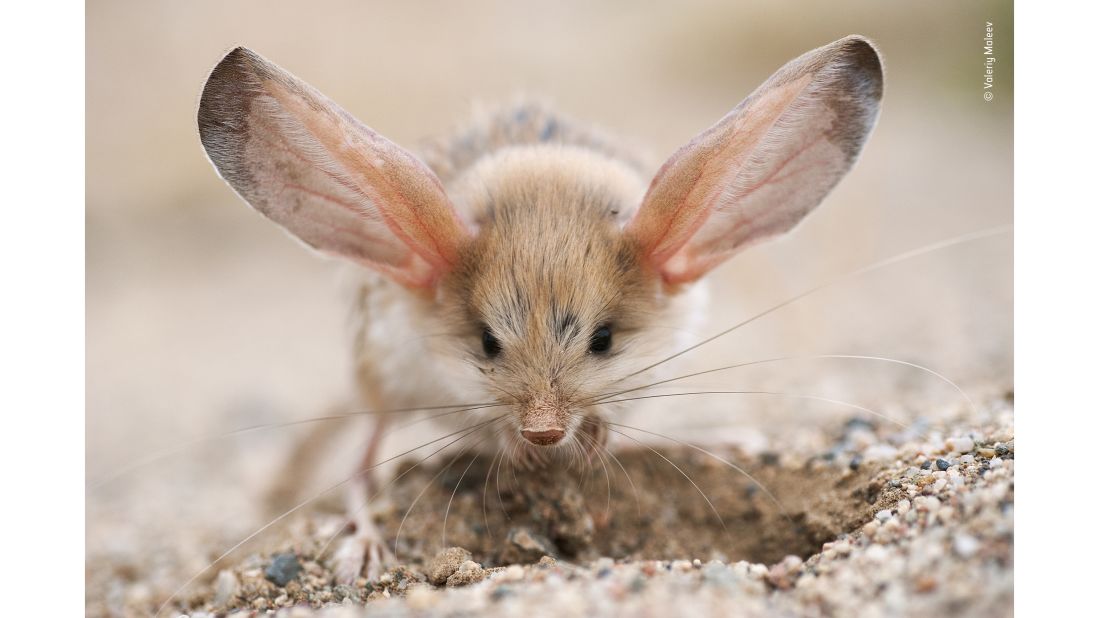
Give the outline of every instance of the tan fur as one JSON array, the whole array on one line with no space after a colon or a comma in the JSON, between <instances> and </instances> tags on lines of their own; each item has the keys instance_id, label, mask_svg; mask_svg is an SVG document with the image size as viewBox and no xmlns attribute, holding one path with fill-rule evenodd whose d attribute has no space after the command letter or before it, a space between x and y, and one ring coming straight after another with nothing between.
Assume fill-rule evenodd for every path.
<instances>
[{"instance_id":1,"label":"tan fur","mask_svg":"<svg viewBox=\"0 0 1099 618\"><path fill-rule=\"evenodd\" d=\"M446 188L461 215L474 227L476 237L462 249L455 269L442 279L436 296L410 299L407 291L376 277L369 277L360 290L359 352L356 362L361 380L380 385L390 406L403 407L458 402L507 401L516 411L505 441L516 437L520 428L564 427L571 433L583 422L585 412L572 404L604 392L609 384L676 344L665 329L650 328L680 323L697 313L682 307L668 315L668 309L683 303L663 291L658 279L645 270L635 244L620 232L644 194L645 180L637 166L609 156L614 147L604 140L600 151L559 140L532 144L504 138L454 174ZM523 133L506 123L531 118L530 108L522 106L480 117L506 126L474 126L459 133L505 136ZM613 324L616 351L606 359L587 352L591 331L605 323ZM488 325L505 348L499 359L486 359L481 348L481 332ZM556 119L561 132L586 137L583 131ZM415 331L449 335L415 339ZM499 414L500 410L488 410L478 418ZM394 337L394 331L406 333L409 338ZM465 424L470 414L455 417Z\"/></svg>"},{"instance_id":2,"label":"tan fur","mask_svg":"<svg viewBox=\"0 0 1099 618\"><path fill-rule=\"evenodd\" d=\"M211 73L199 108L199 126L204 147L223 176L252 205L309 244L374 268L358 292L355 362L360 398L364 404L401 408L456 403L497 402L481 416L503 413L508 424L499 426L506 442L527 431L563 430L570 438L585 419L602 414L594 398L646 377L638 372L675 346L664 334L690 314L682 287L742 248L793 226L815 207L852 164L876 119L881 90L881 61L870 42L849 36L789 62L722 120L671 156L648 187L645 166L611 138L535 103L522 103L485 111L449 138L436 141L425 150L426 164L365 126L303 82L247 49L237 48ZM602 354L588 348L601 327L612 333L613 348ZM485 336L500 348L496 357L482 349ZM455 416L465 423L477 415Z\"/></svg>"}]
</instances>

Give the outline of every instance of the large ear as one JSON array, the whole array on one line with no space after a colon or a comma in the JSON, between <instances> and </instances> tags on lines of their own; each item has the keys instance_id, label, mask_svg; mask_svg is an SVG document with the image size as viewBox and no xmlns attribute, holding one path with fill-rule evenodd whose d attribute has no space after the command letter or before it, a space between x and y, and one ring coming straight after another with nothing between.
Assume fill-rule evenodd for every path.
<instances>
[{"instance_id":1,"label":"large ear","mask_svg":"<svg viewBox=\"0 0 1099 618\"><path fill-rule=\"evenodd\" d=\"M417 158L365 126L313 88L243 46L230 52L214 69L203 90L198 115L199 133L207 154L223 178L252 206L311 246L381 270L409 287L429 286L454 263L459 246L467 234L436 176Z\"/></svg>"},{"instance_id":2,"label":"large ear","mask_svg":"<svg viewBox=\"0 0 1099 618\"><path fill-rule=\"evenodd\" d=\"M627 231L635 236L648 260L669 285L693 281L743 247L792 228L813 209L852 166L877 119L883 88L882 66L877 51L865 38L850 36L807 53L784 66L725 117L674 154L658 172Z\"/></svg>"}]
</instances>

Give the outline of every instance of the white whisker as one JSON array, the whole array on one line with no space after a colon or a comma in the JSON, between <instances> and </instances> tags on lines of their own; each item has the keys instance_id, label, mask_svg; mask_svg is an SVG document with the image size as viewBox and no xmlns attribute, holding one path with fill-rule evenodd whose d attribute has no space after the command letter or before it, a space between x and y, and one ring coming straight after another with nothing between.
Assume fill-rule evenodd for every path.
<instances>
[{"instance_id":1,"label":"white whisker","mask_svg":"<svg viewBox=\"0 0 1099 618\"><path fill-rule=\"evenodd\" d=\"M727 535L729 531L723 519L710 499L701 489L693 479L688 475L677 465L657 450L639 441L635 438L613 428L608 429L628 439L647 449L662 459L678 471L695 489L706 502L721 524Z\"/></svg>"},{"instance_id":2,"label":"white whisker","mask_svg":"<svg viewBox=\"0 0 1099 618\"><path fill-rule=\"evenodd\" d=\"M814 293L853 278L914 258L958 245L1003 234L1013 229L1013 225L1007 224L964 234L932 243L888 257L816 285L744 320L735 325L645 367L623 377L619 381L638 375L690 352Z\"/></svg>"},{"instance_id":3,"label":"white whisker","mask_svg":"<svg viewBox=\"0 0 1099 618\"><path fill-rule=\"evenodd\" d=\"M170 595L160 606L154 616L159 616L170 603L188 586L235 551L287 517L323 496L364 474L385 464L414 452L424 447L446 439L463 432L459 430L423 444L363 469L311 496L268 522L218 556L200 571L196 573ZM497 420L504 417L500 416L492 420ZM483 425L494 421L486 421ZM457 439L463 439L464 435Z\"/></svg>"},{"instance_id":4,"label":"white whisker","mask_svg":"<svg viewBox=\"0 0 1099 618\"><path fill-rule=\"evenodd\" d=\"M698 445L682 441L667 435L636 427L615 423L607 423L614 426L636 431L669 440L678 444L691 448L708 456L724 464L745 477L761 490L780 511L791 526L795 525L782 503L760 482L753 476L741 467Z\"/></svg>"}]
</instances>

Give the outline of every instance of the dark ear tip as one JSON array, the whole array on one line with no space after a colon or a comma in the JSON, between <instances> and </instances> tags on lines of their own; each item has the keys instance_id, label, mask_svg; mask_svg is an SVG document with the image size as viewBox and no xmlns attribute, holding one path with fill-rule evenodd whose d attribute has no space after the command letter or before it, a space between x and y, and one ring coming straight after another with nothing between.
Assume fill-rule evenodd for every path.
<instances>
[{"instance_id":1,"label":"dark ear tip","mask_svg":"<svg viewBox=\"0 0 1099 618\"><path fill-rule=\"evenodd\" d=\"M220 141L224 141L228 135L241 131L244 127L243 116L249 95L257 80L264 72L267 63L262 57L246 47L238 46L227 53L211 71L202 89L197 116L200 137L208 151Z\"/></svg>"},{"instance_id":2,"label":"dark ear tip","mask_svg":"<svg viewBox=\"0 0 1099 618\"><path fill-rule=\"evenodd\" d=\"M875 44L869 39L860 35L850 35L836 41L829 46L833 51L832 59L839 59L850 68L859 76L864 88L863 92L875 100L880 100L883 94L884 86L884 76L881 56Z\"/></svg>"},{"instance_id":3,"label":"dark ear tip","mask_svg":"<svg viewBox=\"0 0 1099 618\"><path fill-rule=\"evenodd\" d=\"M237 46L226 54L224 58L228 59L229 58L245 56L256 56L255 52L244 46Z\"/></svg>"},{"instance_id":4,"label":"dark ear tip","mask_svg":"<svg viewBox=\"0 0 1099 618\"><path fill-rule=\"evenodd\" d=\"M871 40L861 35L850 35L836 42L840 49L840 53L866 72L880 77L883 73L881 55L876 46Z\"/></svg>"},{"instance_id":5,"label":"dark ear tip","mask_svg":"<svg viewBox=\"0 0 1099 618\"><path fill-rule=\"evenodd\" d=\"M238 46L227 53L217 64L212 71L207 81L207 87L213 82L242 73L255 72L257 68L262 67L265 63L262 57L246 47Z\"/></svg>"},{"instance_id":6,"label":"dark ear tip","mask_svg":"<svg viewBox=\"0 0 1099 618\"><path fill-rule=\"evenodd\" d=\"M200 111L230 93L242 93L261 76L266 72L267 62L260 56L246 47L239 46L226 53L211 71L204 85L200 103Z\"/></svg>"},{"instance_id":7,"label":"dark ear tip","mask_svg":"<svg viewBox=\"0 0 1099 618\"><path fill-rule=\"evenodd\" d=\"M259 66L267 63L260 55L248 48L243 46L237 46L227 53L219 63L219 66L226 63L232 63L238 66Z\"/></svg>"},{"instance_id":8,"label":"dark ear tip","mask_svg":"<svg viewBox=\"0 0 1099 618\"><path fill-rule=\"evenodd\" d=\"M872 41L866 36L858 34L852 34L839 39L836 43L844 47L852 49L866 49L868 48L876 52L876 47Z\"/></svg>"}]
</instances>

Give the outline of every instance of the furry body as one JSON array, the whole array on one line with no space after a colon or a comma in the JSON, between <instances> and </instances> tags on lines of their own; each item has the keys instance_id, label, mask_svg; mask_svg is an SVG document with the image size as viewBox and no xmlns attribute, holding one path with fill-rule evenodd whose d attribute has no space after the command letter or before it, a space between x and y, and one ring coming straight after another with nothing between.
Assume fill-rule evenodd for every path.
<instances>
[{"instance_id":1,"label":"furry body","mask_svg":"<svg viewBox=\"0 0 1099 618\"><path fill-rule=\"evenodd\" d=\"M621 238L620 228L632 217L643 196L651 170L603 134L560 116L544 105L522 102L477 115L469 125L426 149L425 161L442 181L461 217L476 226L477 240L466 248L461 267L442 281L439 296L410 295L405 288L371 272L364 275L355 306L355 366L361 402L372 410L500 400L502 391L551 393L551 382L568 381L572 364L584 362L585 348L562 352L561 344L584 342L579 325L594 323L606 315L615 315L615 331L626 352L585 384L565 384L572 397L599 395L600 388L656 359L662 352L683 345L683 334L704 319L706 286L694 286L687 294L667 294L646 277L635 246ZM510 371L482 364L477 350L481 325L490 312L498 323L508 324L513 348L535 358L518 359L507 378L510 383L487 389L481 373ZM496 409L443 417L454 429L491 416ZM530 372L525 368L554 367L554 372ZM494 442L480 442L488 450L499 448ZM653 377L642 373L628 384Z\"/></svg>"}]
</instances>

